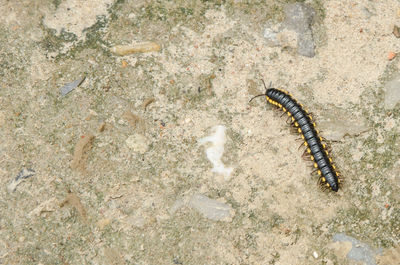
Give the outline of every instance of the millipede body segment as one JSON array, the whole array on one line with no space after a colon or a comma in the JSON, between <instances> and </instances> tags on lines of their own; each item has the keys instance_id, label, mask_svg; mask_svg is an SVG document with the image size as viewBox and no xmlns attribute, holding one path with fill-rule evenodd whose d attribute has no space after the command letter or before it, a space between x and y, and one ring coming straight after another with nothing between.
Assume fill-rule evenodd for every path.
<instances>
[{"instance_id":1,"label":"millipede body segment","mask_svg":"<svg viewBox=\"0 0 400 265\"><path fill-rule=\"evenodd\" d=\"M288 92L274 88L267 88L264 95L269 103L276 106L284 111L290 118L292 122L292 125L296 127L301 136L304 141L304 146L307 148L306 151L309 155L319 176L319 182L325 187L329 188L333 191L337 192L340 186L340 178L338 173L326 148L326 146L323 142L321 137L318 135L318 131L312 117Z\"/></svg>"}]
</instances>

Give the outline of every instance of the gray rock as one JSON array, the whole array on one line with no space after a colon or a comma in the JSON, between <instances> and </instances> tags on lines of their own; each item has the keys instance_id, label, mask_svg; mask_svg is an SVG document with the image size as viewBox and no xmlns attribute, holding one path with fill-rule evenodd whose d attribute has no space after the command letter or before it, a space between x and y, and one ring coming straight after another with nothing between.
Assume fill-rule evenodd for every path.
<instances>
[{"instance_id":1,"label":"gray rock","mask_svg":"<svg viewBox=\"0 0 400 265\"><path fill-rule=\"evenodd\" d=\"M351 242L352 246L352 247L348 254L347 253L347 258L352 259L358 261L362 261L366 263L364 264L371 265L376 265L375 261L374 256L382 252L382 250L375 250L371 248L368 244L361 242L354 238L343 233L338 233L333 236L333 241L336 242Z\"/></svg>"},{"instance_id":2,"label":"gray rock","mask_svg":"<svg viewBox=\"0 0 400 265\"><path fill-rule=\"evenodd\" d=\"M386 84L384 88L385 94L384 105L386 109L392 109L394 108L396 104L400 102L400 74L398 74L388 82Z\"/></svg>"},{"instance_id":3,"label":"gray rock","mask_svg":"<svg viewBox=\"0 0 400 265\"><path fill-rule=\"evenodd\" d=\"M267 45L271 47L279 46L280 44L277 38L277 34L279 33L275 32L268 24L264 30L263 36L267 41Z\"/></svg>"},{"instance_id":4,"label":"gray rock","mask_svg":"<svg viewBox=\"0 0 400 265\"><path fill-rule=\"evenodd\" d=\"M81 85L85 79L87 77L83 77L81 78L76 80L70 83L65 84L64 86L60 88L61 95L64 96L71 92L73 90L77 87Z\"/></svg>"},{"instance_id":5,"label":"gray rock","mask_svg":"<svg viewBox=\"0 0 400 265\"><path fill-rule=\"evenodd\" d=\"M291 4L287 4L284 8L286 18L285 19L284 24L287 28L295 31L300 34L305 33L310 31L310 26L312 25L315 12L312 8L308 6L303 3L293 3Z\"/></svg>"},{"instance_id":6,"label":"gray rock","mask_svg":"<svg viewBox=\"0 0 400 265\"><path fill-rule=\"evenodd\" d=\"M311 28L315 14L315 10L307 5L303 3L293 3L285 6L284 10L286 17L283 23L283 27L293 30L298 34L298 54L309 57L315 57L315 46Z\"/></svg>"}]
</instances>

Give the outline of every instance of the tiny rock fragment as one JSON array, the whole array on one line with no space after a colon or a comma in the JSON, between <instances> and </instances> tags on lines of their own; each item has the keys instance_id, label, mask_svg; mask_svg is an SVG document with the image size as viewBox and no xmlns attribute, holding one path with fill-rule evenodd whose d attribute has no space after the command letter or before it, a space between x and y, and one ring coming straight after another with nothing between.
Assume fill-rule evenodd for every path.
<instances>
[{"instance_id":1,"label":"tiny rock fragment","mask_svg":"<svg viewBox=\"0 0 400 265\"><path fill-rule=\"evenodd\" d=\"M71 168L76 170L85 171L86 167L86 162L88 155L89 150L92 148L92 144L95 137L95 136L91 134L84 135L86 136L80 138L75 147L74 151L73 160L71 164Z\"/></svg>"},{"instance_id":2,"label":"tiny rock fragment","mask_svg":"<svg viewBox=\"0 0 400 265\"><path fill-rule=\"evenodd\" d=\"M140 134L133 134L135 135L130 135L126 140L126 145L131 149L141 154L144 154L148 149L148 142L146 137Z\"/></svg>"},{"instance_id":3,"label":"tiny rock fragment","mask_svg":"<svg viewBox=\"0 0 400 265\"><path fill-rule=\"evenodd\" d=\"M35 173L36 172L32 169L23 168L13 180L7 185L7 189L9 192L13 192L15 191L17 186L26 179L33 176Z\"/></svg>"},{"instance_id":4,"label":"tiny rock fragment","mask_svg":"<svg viewBox=\"0 0 400 265\"><path fill-rule=\"evenodd\" d=\"M275 32L272 28L268 27L267 26L264 30L263 36L267 41L267 45L271 47L279 46L278 38L277 37L277 32Z\"/></svg>"},{"instance_id":5,"label":"tiny rock fragment","mask_svg":"<svg viewBox=\"0 0 400 265\"><path fill-rule=\"evenodd\" d=\"M390 62L392 60L396 57L396 53L392 52L389 52L387 57Z\"/></svg>"},{"instance_id":6,"label":"tiny rock fragment","mask_svg":"<svg viewBox=\"0 0 400 265\"><path fill-rule=\"evenodd\" d=\"M142 105L142 107L145 111L147 107L147 106L154 102L156 100L153 98L149 98L145 100L144 101Z\"/></svg>"},{"instance_id":7,"label":"tiny rock fragment","mask_svg":"<svg viewBox=\"0 0 400 265\"><path fill-rule=\"evenodd\" d=\"M316 260L318 258L318 254L315 250L313 253L313 256Z\"/></svg>"},{"instance_id":8,"label":"tiny rock fragment","mask_svg":"<svg viewBox=\"0 0 400 265\"><path fill-rule=\"evenodd\" d=\"M73 193L69 193L66 197L64 201L60 204L60 207L65 207L63 206L69 205L75 208L77 211L82 220L86 223L87 223L87 216L86 211L77 195Z\"/></svg>"},{"instance_id":9,"label":"tiny rock fragment","mask_svg":"<svg viewBox=\"0 0 400 265\"><path fill-rule=\"evenodd\" d=\"M400 38L400 28L398 26L394 25L393 30L393 34L396 38Z\"/></svg>"},{"instance_id":10,"label":"tiny rock fragment","mask_svg":"<svg viewBox=\"0 0 400 265\"><path fill-rule=\"evenodd\" d=\"M126 55L137 53L154 52L158 52L161 48L159 44L152 42L146 42L144 43L140 43L129 45L119 45L115 46L110 49L111 52L121 56Z\"/></svg>"},{"instance_id":11,"label":"tiny rock fragment","mask_svg":"<svg viewBox=\"0 0 400 265\"><path fill-rule=\"evenodd\" d=\"M42 213L51 212L55 211L58 205L59 205L59 202L55 197L43 202L28 214L28 217L31 218L35 216L40 216Z\"/></svg>"},{"instance_id":12,"label":"tiny rock fragment","mask_svg":"<svg viewBox=\"0 0 400 265\"><path fill-rule=\"evenodd\" d=\"M105 122L101 123L101 124L98 129L98 132L104 132L104 131L106 128L107 124Z\"/></svg>"},{"instance_id":13,"label":"tiny rock fragment","mask_svg":"<svg viewBox=\"0 0 400 265\"><path fill-rule=\"evenodd\" d=\"M385 109L393 109L400 101L400 73L399 73L386 83L384 87L385 94L385 98L384 103Z\"/></svg>"},{"instance_id":14,"label":"tiny rock fragment","mask_svg":"<svg viewBox=\"0 0 400 265\"><path fill-rule=\"evenodd\" d=\"M74 89L82 84L86 77L82 77L82 78L76 80L70 83L65 84L64 86L60 88L61 95L64 96L66 95Z\"/></svg>"}]
</instances>

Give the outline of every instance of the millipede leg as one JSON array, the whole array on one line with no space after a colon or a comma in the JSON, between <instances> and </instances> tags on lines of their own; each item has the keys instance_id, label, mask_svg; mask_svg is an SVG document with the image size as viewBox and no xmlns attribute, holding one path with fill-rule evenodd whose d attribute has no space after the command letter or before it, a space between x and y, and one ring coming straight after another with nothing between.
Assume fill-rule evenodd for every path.
<instances>
[{"instance_id":1,"label":"millipede leg","mask_svg":"<svg viewBox=\"0 0 400 265\"><path fill-rule=\"evenodd\" d=\"M298 131L297 128L293 127L291 127L290 130L291 134L293 134L298 135Z\"/></svg>"},{"instance_id":2,"label":"millipede leg","mask_svg":"<svg viewBox=\"0 0 400 265\"><path fill-rule=\"evenodd\" d=\"M302 155L302 158L308 161L309 161L313 160L311 159L311 155L309 154L307 149L305 150L304 151Z\"/></svg>"},{"instance_id":3,"label":"millipede leg","mask_svg":"<svg viewBox=\"0 0 400 265\"><path fill-rule=\"evenodd\" d=\"M298 148L299 151L301 147L305 145L305 143L302 143Z\"/></svg>"}]
</instances>

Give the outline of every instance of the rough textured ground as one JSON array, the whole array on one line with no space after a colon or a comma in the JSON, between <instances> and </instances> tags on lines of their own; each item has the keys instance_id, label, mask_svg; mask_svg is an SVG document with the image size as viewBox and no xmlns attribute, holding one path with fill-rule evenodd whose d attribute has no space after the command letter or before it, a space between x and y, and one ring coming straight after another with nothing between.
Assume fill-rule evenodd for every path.
<instances>
[{"instance_id":1,"label":"rough textured ground","mask_svg":"<svg viewBox=\"0 0 400 265\"><path fill-rule=\"evenodd\" d=\"M400 146L399 141L400 105L389 110L384 108L385 84L399 73L400 59L387 60L388 52L400 52L400 40L392 34L393 25L400 25L400 3L394 0L382 1L306 1L315 11L314 37L317 55L311 58L298 55L292 41L284 46L269 47L262 35L266 24L277 25L284 20L284 7L288 1L141 1L101 0L4 1L0 2L0 245L0 264L357 264L347 257L351 243L333 242L334 234L343 233L383 253L375 259L382 264L395 264L400 251L396 246L400 243ZM337 194L319 189L307 161L302 160L296 135L292 135L284 119L260 97L249 104L250 97L263 92L261 78L289 91L313 112L326 138L336 140L331 144L336 163L345 178L343 187ZM198 140L211 134L215 125L225 125L227 135L223 163L235 169L229 178L211 172L212 166ZM204 196L230 206L232 217L218 221L209 218L188 204L176 210L177 202ZM120 56L109 52L112 46L154 41L162 46L161 51ZM77 88L62 98L59 88L84 76L86 80ZM8 187L22 169L36 171L18 184L13 192Z\"/></svg>"}]
</instances>

